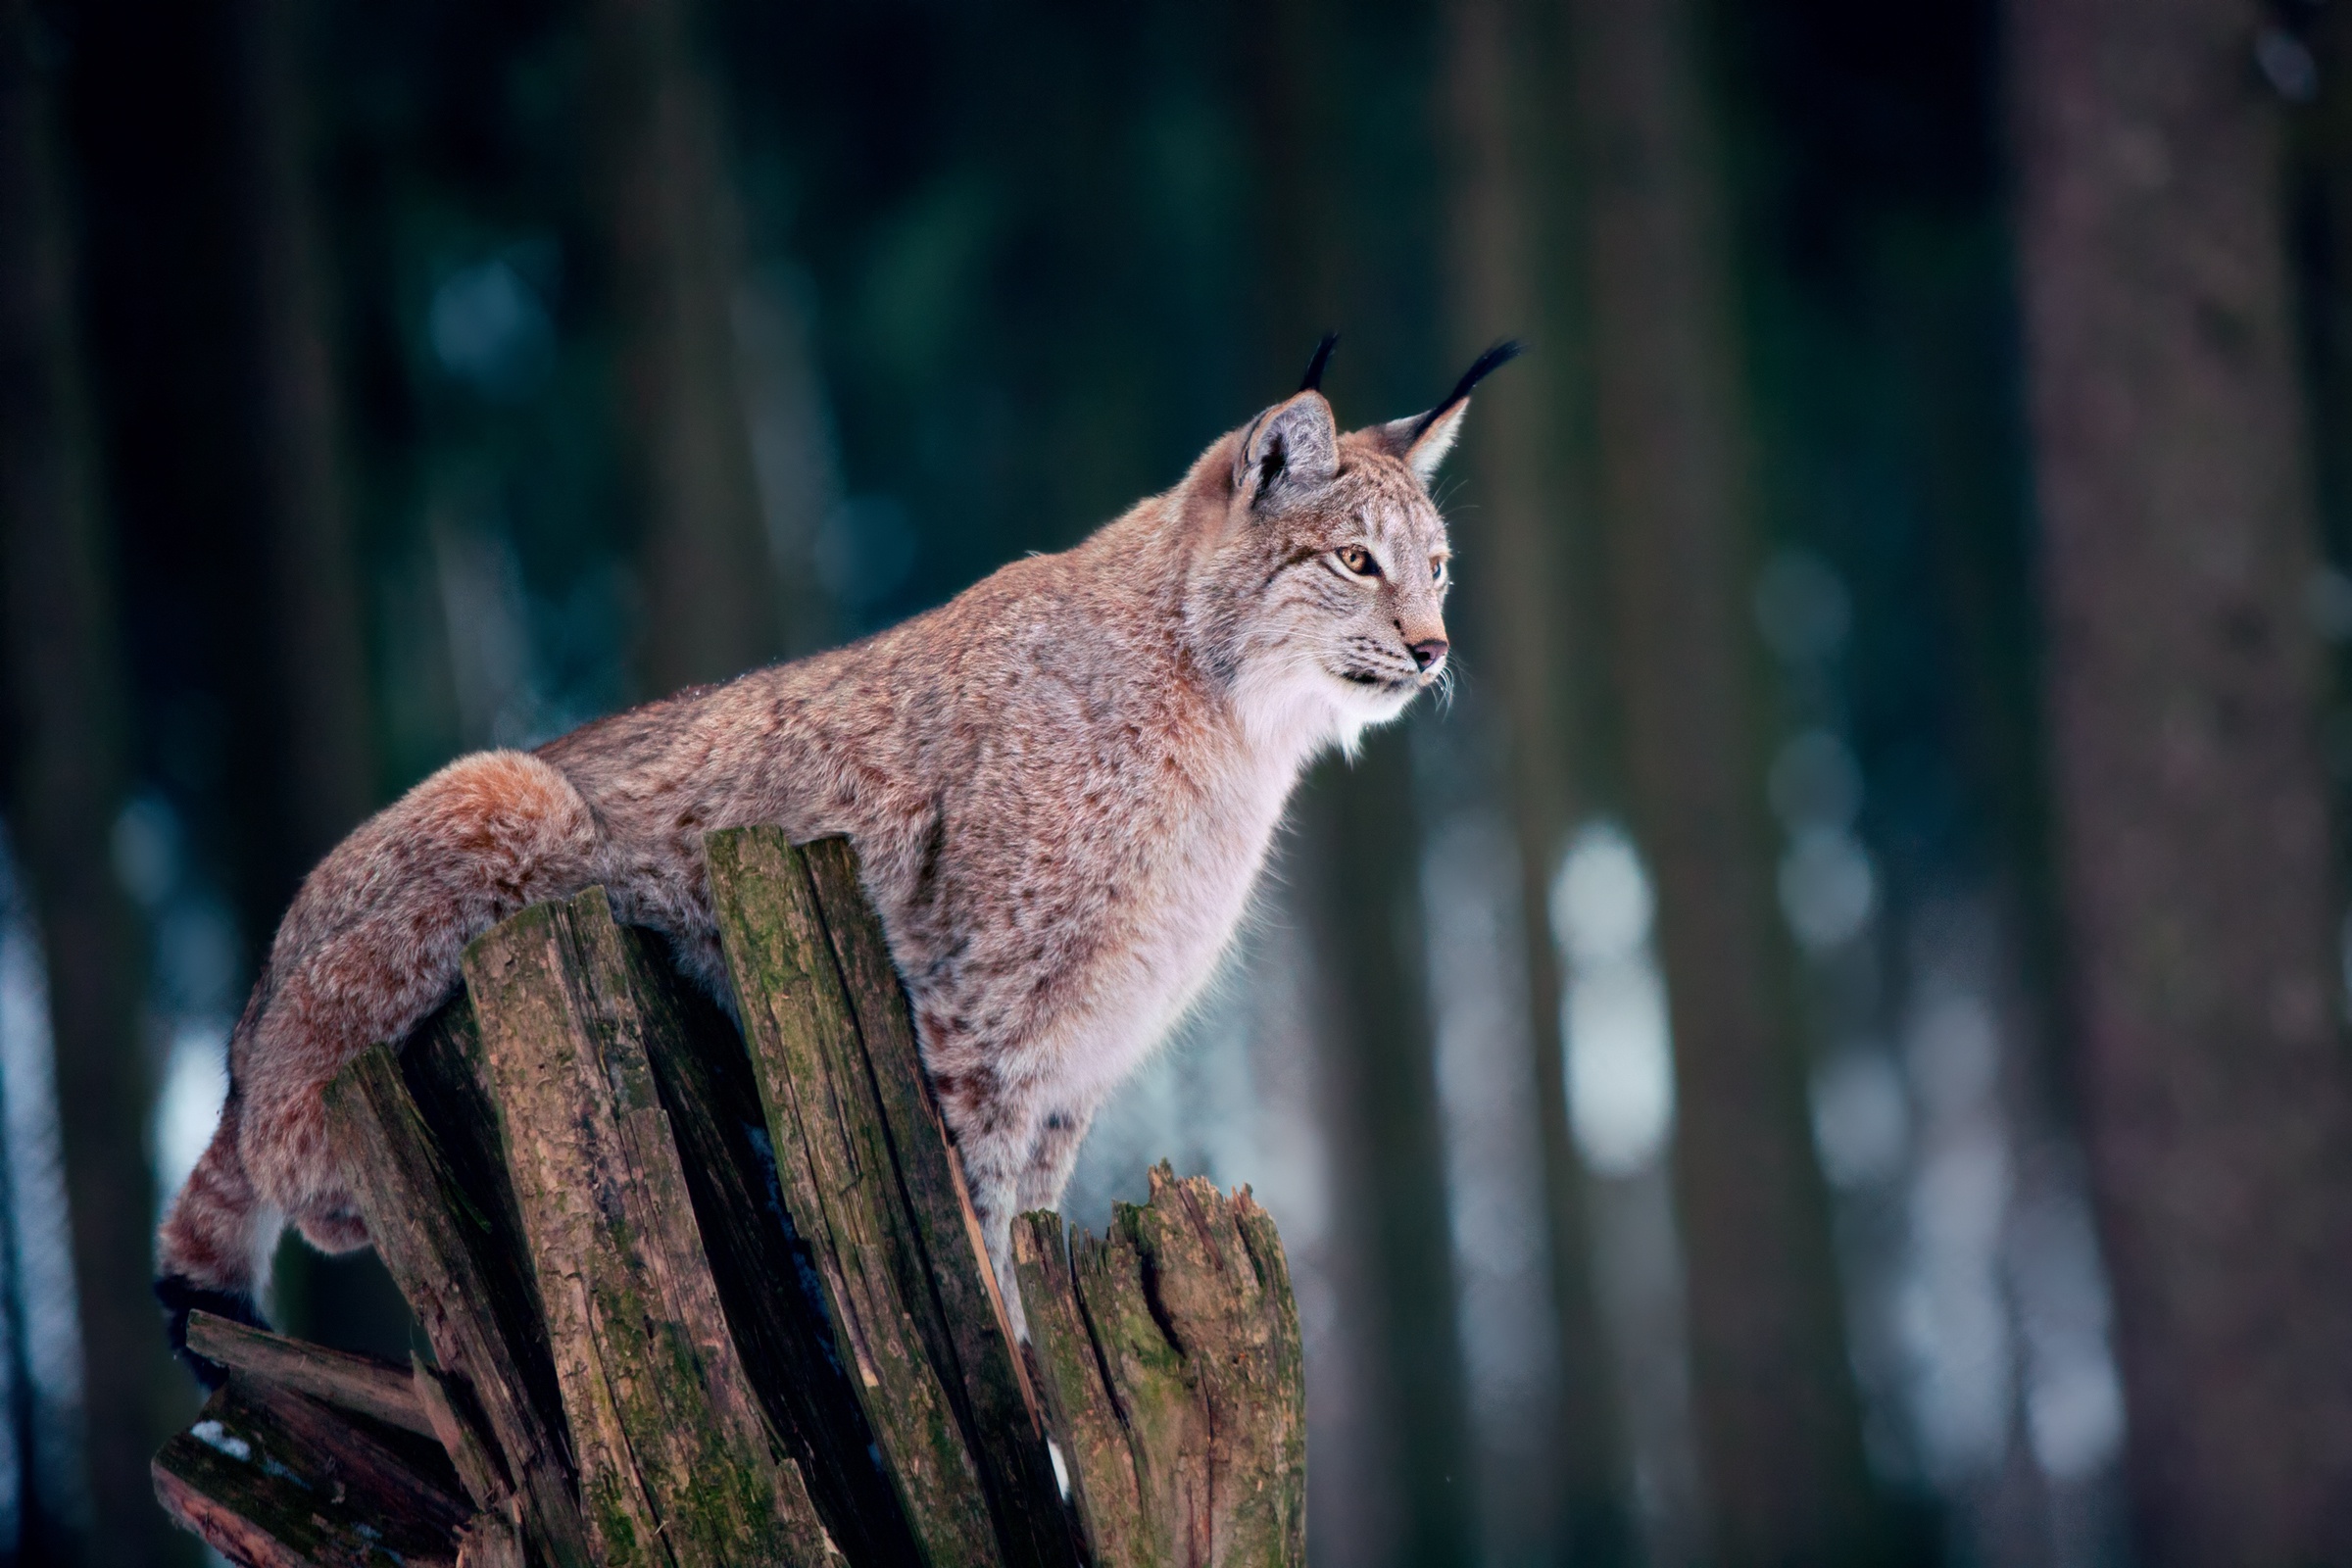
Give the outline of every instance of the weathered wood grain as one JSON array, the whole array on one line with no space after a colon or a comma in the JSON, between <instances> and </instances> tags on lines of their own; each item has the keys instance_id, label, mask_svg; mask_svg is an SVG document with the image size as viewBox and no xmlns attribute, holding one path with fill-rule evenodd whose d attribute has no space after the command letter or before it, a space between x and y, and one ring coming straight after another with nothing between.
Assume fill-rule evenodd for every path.
<instances>
[{"instance_id":1,"label":"weathered wood grain","mask_svg":"<svg viewBox=\"0 0 2352 1568\"><path fill-rule=\"evenodd\" d=\"M1051 1406L1070 1444L1097 1560L1131 1565L1296 1565L1304 1563L1304 1408L1300 1340L1286 1263L1271 1219L1243 1192L1228 1200L1201 1178L1176 1179L1165 1164L1153 1169L1148 1205L1115 1204L1111 1230L1100 1242L1080 1232L1072 1241L1066 1279L1054 1265L1059 1228L1044 1215L1029 1216L1019 1232L1024 1299ZM1125 1442L1126 1469L1104 1417L1106 1410ZM1133 1513L1124 1485L1133 1477Z\"/></svg>"},{"instance_id":2,"label":"weathered wood grain","mask_svg":"<svg viewBox=\"0 0 2352 1568\"><path fill-rule=\"evenodd\" d=\"M460 1535L456 1568L529 1568L530 1559L518 1537L503 1522L486 1515L478 1515Z\"/></svg>"},{"instance_id":3,"label":"weathered wood grain","mask_svg":"<svg viewBox=\"0 0 2352 1568\"><path fill-rule=\"evenodd\" d=\"M198 1354L230 1369L427 1437L436 1435L416 1393L411 1371L391 1363L292 1339L198 1310L190 1314L187 1330L189 1348Z\"/></svg>"},{"instance_id":4,"label":"weathered wood grain","mask_svg":"<svg viewBox=\"0 0 2352 1568\"><path fill-rule=\"evenodd\" d=\"M1070 1479L1071 1498L1090 1554L1095 1563L1149 1568L1157 1560L1144 1521L1142 1499L1126 1421L1111 1393L1072 1276L1061 1218L1049 1210L1020 1215L1013 1228L1015 1265L1038 1371L1037 1381Z\"/></svg>"},{"instance_id":5,"label":"weathered wood grain","mask_svg":"<svg viewBox=\"0 0 2352 1568\"><path fill-rule=\"evenodd\" d=\"M582 1500L606 1564L820 1563L830 1550L798 1466L770 1432L737 1351L702 1246L680 1157L648 1062L650 1017L637 993L637 966L600 888L564 904L533 906L469 946L464 960L516 1200L579 1470Z\"/></svg>"},{"instance_id":6,"label":"weathered wood grain","mask_svg":"<svg viewBox=\"0 0 2352 1568\"><path fill-rule=\"evenodd\" d=\"M1051 1568L1075 1563L1075 1546L1045 1445L1040 1410L1020 1360L953 1146L922 1066L907 1001L878 917L865 897L856 854L845 837L809 843L801 853L855 1016L867 1081L889 1141L913 1244L898 1259L903 1285L939 1367L955 1369L952 1388L1010 1562Z\"/></svg>"},{"instance_id":7,"label":"weathered wood grain","mask_svg":"<svg viewBox=\"0 0 2352 1568\"><path fill-rule=\"evenodd\" d=\"M158 1498L176 1521L235 1562L268 1568L418 1568L458 1563L460 1538L473 1511L458 1493L454 1475L431 1441L233 1371L227 1384L208 1401L197 1424L166 1443L151 1465Z\"/></svg>"},{"instance_id":8,"label":"weathered wood grain","mask_svg":"<svg viewBox=\"0 0 2352 1568\"><path fill-rule=\"evenodd\" d=\"M921 1318L937 1309L921 1272L886 1126L875 1102L853 1007L803 858L778 830L752 828L710 835L705 842L710 892L787 1208L795 1217L822 1283L837 1357L848 1368L925 1560L937 1565L1003 1562L987 1490L956 1408L961 1375L938 1356L939 1336L926 1334Z\"/></svg>"},{"instance_id":9,"label":"weathered wood grain","mask_svg":"<svg viewBox=\"0 0 2352 1568\"><path fill-rule=\"evenodd\" d=\"M948 1137L923 1077L905 998L846 842L794 849L778 831L753 829L707 840L710 886L744 1031L679 976L657 937L616 926L601 891L528 910L477 941L465 959L468 991L400 1048L368 1052L329 1087L330 1127L372 1235L435 1351L403 1370L200 1316L191 1343L232 1371L229 1386L155 1461L157 1492L178 1519L238 1560L266 1564L452 1563L462 1568L850 1562L879 1565L1274 1565L1303 1564L1303 1404L1296 1309L1273 1223L1250 1199L1155 1169L1149 1204L1117 1207L1108 1236L1065 1238L1054 1215L1024 1215L1013 1238L1035 1361L1015 1353ZM1065 1508L1044 1438L1050 1426L1069 1470Z\"/></svg>"},{"instance_id":10,"label":"weathered wood grain","mask_svg":"<svg viewBox=\"0 0 2352 1568\"><path fill-rule=\"evenodd\" d=\"M440 1372L413 1351L412 1372L415 1395L468 1498L478 1511L459 1539L459 1568L524 1568L526 1528L520 1500L509 1485L491 1440L463 1381Z\"/></svg>"},{"instance_id":11,"label":"weathered wood grain","mask_svg":"<svg viewBox=\"0 0 2352 1568\"><path fill-rule=\"evenodd\" d=\"M431 1436L440 1443L467 1496L482 1510L519 1515L501 1464L462 1384L412 1353L412 1391Z\"/></svg>"},{"instance_id":12,"label":"weathered wood grain","mask_svg":"<svg viewBox=\"0 0 2352 1568\"><path fill-rule=\"evenodd\" d=\"M638 999L659 1021L649 1031L649 1062L678 1144L690 1196L730 1330L770 1422L802 1468L827 1531L843 1554L861 1568L920 1564L923 1559L868 1423L851 1367L837 1355L817 1265L783 1198L772 1145L741 1034L714 1003L675 973L662 943L632 931Z\"/></svg>"},{"instance_id":13,"label":"weathered wood grain","mask_svg":"<svg viewBox=\"0 0 2352 1568\"><path fill-rule=\"evenodd\" d=\"M1172 1568L1209 1562L1209 1540L1208 1413L1187 1379L1184 1349L1169 1340L1156 1317L1131 1205L1114 1205L1112 1225L1100 1240L1082 1231L1072 1237L1070 1274L1097 1350L1109 1400L1121 1414L1138 1493L1139 1536L1128 1547L1139 1568Z\"/></svg>"},{"instance_id":14,"label":"weathered wood grain","mask_svg":"<svg viewBox=\"0 0 2352 1568\"><path fill-rule=\"evenodd\" d=\"M1152 1200L1134 1215L1139 1248L1149 1261L1146 1279L1209 1416L1208 1486L1210 1562L1221 1564L1296 1564L1304 1562L1304 1406L1301 1340L1287 1265L1272 1220L1244 1188L1229 1200L1202 1178L1176 1179L1164 1163L1152 1173Z\"/></svg>"},{"instance_id":15,"label":"weathered wood grain","mask_svg":"<svg viewBox=\"0 0 2352 1568\"><path fill-rule=\"evenodd\" d=\"M329 1085L326 1098L330 1130L376 1250L417 1319L444 1376L465 1386L494 1443L500 1483L514 1494L527 1534L553 1568L587 1568L592 1561L552 1360L497 1140L497 1120L478 1076L478 1035L464 998L423 1026L398 1054L387 1046L366 1052Z\"/></svg>"}]
</instances>

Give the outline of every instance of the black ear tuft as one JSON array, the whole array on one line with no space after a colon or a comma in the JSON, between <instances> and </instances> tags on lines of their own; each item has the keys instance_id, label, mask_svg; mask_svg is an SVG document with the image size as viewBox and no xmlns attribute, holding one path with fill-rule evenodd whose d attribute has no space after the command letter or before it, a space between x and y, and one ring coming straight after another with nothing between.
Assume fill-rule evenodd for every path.
<instances>
[{"instance_id":1,"label":"black ear tuft","mask_svg":"<svg viewBox=\"0 0 2352 1568\"><path fill-rule=\"evenodd\" d=\"M1495 344L1479 357L1459 380L1447 397L1421 416L1410 428L1401 446L1407 450L1448 413L1467 399L1484 378L1524 352L1525 345L1517 340L1505 340Z\"/></svg>"},{"instance_id":2,"label":"black ear tuft","mask_svg":"<svg viewBox=\"0 0 2352 1568\"><path fill-rule=\"evenodd\" d=\"M1312 356L1298 390L1303 391L1320 391L1321 380L1339 339L1339 334L1335 331L1324 334Z\"/></svg>"}]
</instances>

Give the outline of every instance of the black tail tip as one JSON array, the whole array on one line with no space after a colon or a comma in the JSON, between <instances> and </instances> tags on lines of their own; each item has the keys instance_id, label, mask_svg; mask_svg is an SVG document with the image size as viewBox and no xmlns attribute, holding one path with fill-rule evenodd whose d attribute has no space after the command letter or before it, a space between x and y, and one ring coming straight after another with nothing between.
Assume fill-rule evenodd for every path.
<instances>
[{"instance_id":1,"label":"black tail tip","mask_svg":"<svg viewBox=\"0 0 2352 1568\"><path fill-rule=\"evenodd\" d=\"M200 1384L208 1391L218 1389L226 1380L227 1368L192 1352L187 1344L189 1314L199 1310L265 1331L270 1327L250 1295L200 1286L181 1276L168 1274L154 1281L153 1291L166 1315L168 1339L173 1354L186 1365Z\"/></svg>"}]
</instances>

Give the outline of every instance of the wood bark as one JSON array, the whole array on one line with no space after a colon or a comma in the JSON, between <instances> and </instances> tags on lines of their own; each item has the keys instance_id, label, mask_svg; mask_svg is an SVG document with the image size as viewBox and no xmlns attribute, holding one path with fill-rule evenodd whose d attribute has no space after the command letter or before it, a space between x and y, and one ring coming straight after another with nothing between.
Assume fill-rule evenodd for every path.
<instances>
[{"instance_id":1,"label":"wood bark","mask_svg":"<svg viewBox=\"0 0 2352 1568\"><path fill-rule=\"evenodd\" d=\"M411 1368L297 1341L198 1312L188 1326L190 1346L230 1370L230 1383L206 1407L199 1422L158 1453L153 1468L156 1493L168 1515L235 1561L263 1564L453 1562L460 1568L523 1568L521 1530L501 1504L510 1494L497 1460L477 1432L466 1388L418 1358Z\"/></svg>"},{"instance_id":2,"label":"wood bark","mask_svg":"<svg viewBox=\"0 0 2352 1568\"><path fill-rule=\"evenodd\" d=\"M1052 1488L1051 1467L949 1151L916 1057L903 993L843 840L795 850L777 829L744 829L707 839L711 893L789 1210L809 1216L805 1234L823 1284L843 1364L855 1366L867 1417L899 1483L908 1520L935 1560L1066 1561L1073 1550Z\"/></svg>"},{"instance_id":3,"label":"wood bark","mask_svg":"<svg viewBox=\"0 0 2352 1568\"><path fill-rule=\"evenodd\" d=\"M639 968L639 994L647 1006L676 1015L661 1032L685 1048L650 1054L659 1092L676 1137L691 1198L727 1320L771 1426L800 1466L832 1541L853 1562L882 1564L922 1562L847 1364L838 1357L811 1249L787 1208L757 1082L740 1035L707 996L679 981L648 951Z\"/></svg>"},{"instance_id":4,"label":"wood bark","mask_svg":"<svg viewBox=\"0 0 2352 1568\"><path fill-rule=\"evenodd\" d=\"M2316 560L2305 405L2295 372L2282 212L2281 106L2254 52L2267 12L2235 0L2171 0L2155 6L2055 0L2009 8L2032 424L2041 523L2057 833L2082 1100L2127 1390L2127 1461L2142 1551L2155 1563L2325 1561L2352 1551L2352 1095L2333 941L2341 903L2329 864L2328 802L2313 733L2321 670L2302 602Z\"/></svg>"},{"instance_id":5,"label":"wood bark","mask_svg":"<svg viewBox=\"0 0 2352 1568\"><path fill-rule=\"evenodd\" d=\"M557 1568L582 1568L591 1560L571 1447L535 1283L524 1260L521 1222L496 1141L497 1118L482 1078L480 1042L469 1003L462 999L419 1031L402 1054L381 1046L360 1056L328 1089L329 1125L375 1247L416 1315L443 1372L463 1381L481 1429L502 1459L503 1507L538 1541Z\"/></svg>"},{"instance_id":6,"label":"wood bark","mask_svg":"<svg viewBox=\"0 0 2352 1568\"><path fill-rule=\"evenodd\" d=\"M143 1564L163 1559L174 1545L145 1502L148 1455L176 1416L180 1398L158 1338L148 1286L155 1195L144 1131L152 1077L139 1030L143 984L135 928L112 873L111 831L125 791L127 705L108 526L100 497L73 278L75 242L66 199L54 82L39 61L30 6L0 4L0 658L7 671L7 810L42 936L82 1351L82 1429L89 1490L73 1551L95 1563ZM27 1517L45 1518L71 1499L35 1498Z\"/></svg>"},{"instance_id":7,"label":"wood bark","mask_svg":"<svg viewBox=\"0 0 2352 1568\"><path fill-rule=\"evenodd\" d=\"M1131 1443L1127 1396L1113 1389L1076 1288L1061 1219L1049 1211L1022 1215L1013 1228L1013 1249L1039 1388L1070 1476L1070 1501L1091 1557L1097 1561L1150 1565L1165 1545L1149 1534L1141 1480Z\"/></svg>"},{"instance_id":8,"label":"wood bark","mask_svg":"<svg viewBox=\"0 0 2352 1568\"><path fill-rule=\"evenodd\" d=\"M1148 1205L1116 1204L1110 1231L1100 1241L1080 1230L1065 1249L1060 1219L1044 1211L1023 1216L1015 1226L1016 1265L1042 1384L1073 1476L1072 1492L1096 1562L1142 1568L1213 1563L1286 1565L1304 1564L1304 1395L1298 1323L1285 1260L1270 1221L1245 1190L1228 1200L1203 1178L1178 1180L1164 1163L1152 1171Z\"/></svg>"},{"instance_id":9,"label":"wood bark","mask_svg":"<svg viewBox=\"0 0 2352 1568\"><path fill-rule=\"evenodd\" d=\"M1675 1065L1677 1120L1673 1154L1688 1278L1693 1400L1720 1558L1727 1563L1839 1561L1866 1549L1874 1529L1855 1401L1842 1343L1825 1196L1811 1148L1783 940L1775 929L1747 632L1744 454L1722 206L1691 7L1683 0L1582 0L1570 9L1576 85L1584 100L1598 491L1611 573L1626 778L1637 835L1654 874Z\"/></svg>"},{"instance_id":10,"label":"wood bark","mask_svg":"<svg viewBox=\"0 0 2352 1568\"><path fill-rule=\"evenodd\" d=\"M418 1391L412 1370L361 1355L310 1345L200 1311L191 1314L187 1331L189 1348L195 1353L227 1368L426 1437L437 1437L437 1429Z\"/></svg>"},{"instance_id":11,"label":"wood bark","mask_svg":"<svg viewBox=\"0 0 2352 1568\"><path fill-rule=\"evenodd\" d=\"M169 1512L232 1560L258 1568L459 1563L458 1543L472 1513L442 1451L430 1441L380 1423L352 1420L318 1399L233 1372L227 1385L207 1403L197 1424L168 1442L154 1460L154 1489Z\"/></svg>"},{"instance_id":12,"label":"wood bark","mask_svg":"<svg viewBox=\"0 0 2352 1568\"><path fill-rule=\"evenodd\" d=\"M434 1349L406 1369L198 1315L193 1343L232 1370L228 1391L156 1459L155 1486L172 1516L233 1557L268 1564L376 1562L357 1541L402 1539L407 1559L481 1568L648 1562L686 1568L726 1562L1077 1566L1080 1538L1058 1493L1040 1404L1012 1346L946 1132L922 1078L907 1005L846 841L795 849L772 828L707 840L711 885L745 1033L678 976L660 938L616 925L601 889L523 911L467 950L466 993L403 1044L366 1052L329 1087L330 1131L377 1246ZM1150 1442L1121 1448L1097 1494L1127 1486L1184 1564L1303 1562L1303 1412L1297 1319L1278 1239L1262 1210L1161 1171L1154 1196L1081 1271L1130 1359L1173 1361L1180 1395ZM344 1484L366 1494L343 1511L312 1509L313 1493ZM308 1469L274 1458L296 1439L310 1446ZM1102 1397L1127 1400L1138 1384L1113 1372ZM1067 1291L1045 1307L1064 1323L1081 1298Z\"/></svg>"},{"instance_id":13,"label":"wood bark","mask_svg":"<svg viewBox=\"0 0 2352 1568\"><path fill-rule=\"evenodd\" d=\"M797 1465L774 1446L730 1335L699 1239L682 1167L647 1056L676 1044L652 1037L657 1022L635 995L632 955L599 888L564 905L535 906L475 942L464 960L511 1175L578 1467L582 1502L606 1563L667 1564L733 1560L814 1564L826 1554L824 1536Z\"/></svg>"},{"instance_id":14,"label":"wood bark","mask_svg":"<svg viewBox=\"0 0 2352 1568\"><path fill-rule=\"evenodd\" d=\"M927 1279L934 1302L926 1321L936 1356L958 1371L960 1407L1009 1553L1017 1562L1069 1560L1073 1546L1058 1503L1036 1396L1013 1345L1010 1328L953 1145L922 1066L906 993L892 962L881 922L863 897L860 867L847 839L811 843L803 856L850 999L872 1095L893 1153L917 1250L904 1265L908 1290Z\"/></svg>"}]
</instances>

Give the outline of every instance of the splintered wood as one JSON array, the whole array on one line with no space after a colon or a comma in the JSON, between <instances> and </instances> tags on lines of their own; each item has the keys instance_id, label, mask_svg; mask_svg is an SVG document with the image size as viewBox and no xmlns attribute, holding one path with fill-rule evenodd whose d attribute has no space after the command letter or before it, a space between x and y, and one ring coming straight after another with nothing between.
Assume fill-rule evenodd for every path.
<instances>
[{"instance_id":1,"label":"splintered wood","mask_svg":"<svg viewBox=\"0 0 2352 1568\"><path fill-rule=\"evenodd\" d=\"M194 1425L156 1455L156 1492L172 1516L234 1562L259 1565L451 1564L453 1568L715 1568L721 1564L1001 1566L1303 1564L1303 1407L1297 1316L1274 1225L1250 1200L1155 1170L1150 1204L1119 1207L1108 1236L1065 1242L1054 1215L1026 1215L1014 1237L1036 1368L1011 1341L947 1134L921 1073L906 1003L846 840L796 848L772 828L711 834L705 846L736 1020L677 974L661 939L616 923L601 890L522 911L467 951L465 993L404 1042L364 1053L329 1088L329 1124L379 1253L414 1310L426 1345L403 1367L196 1315L189 1345L229 1374Z\"/></svg>"},{"instance_id":2,"label":"splintered wood","mask_svg":"<svg viewBox=\"0 0 2352 1568\"><path fill-rule=\"evenodd\" d=\"M1272 1222L1245 1190L1229 1200L1204 1179L1177 1180L1165 1163L1152 1171L1148 1205L1116 1204L1110 1232L1100 1241L1080 1231L1065 1253L1060 1217L1045 1212L1023 1215L1014 1228L1015 1265L1054 1426L1072 1472L1072 1500L1099 1560L1132 1568L1182 1568L1199 1563L1276 1565L1304 1562L1304 1416L1300 1339L1286 1264Z\"/></svg>"},{"instance_id":3,"label":"splintered wood","mask_svg":"<svg viewBox=\"0 0 2352 1568\"><path fill-rule=\"evenodd\" d=\"M563 905L536 906L489 933L466 955L466 984L475 1003L528 1251L546 1318L586 1512L603 1560L615 1565L698 1561L818 1562L824 1538L799 1469L769 1435L731 1340L700 1240L668 1116L658 1102L648 1052L681 1045L657 1038L634 984L633 946L613 921L600 889Z\"/></svg>"}]
</instances>

